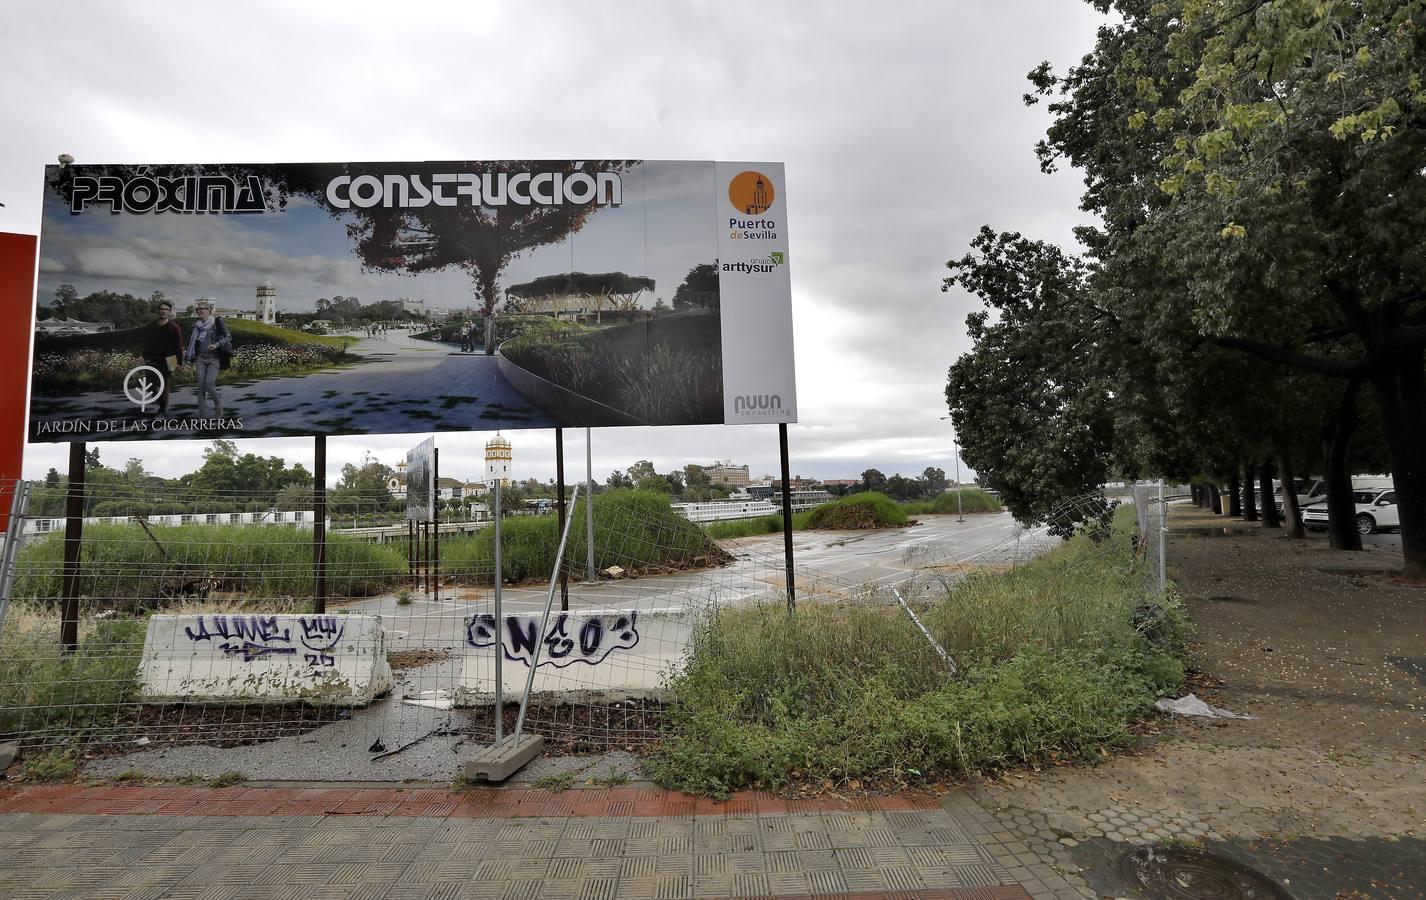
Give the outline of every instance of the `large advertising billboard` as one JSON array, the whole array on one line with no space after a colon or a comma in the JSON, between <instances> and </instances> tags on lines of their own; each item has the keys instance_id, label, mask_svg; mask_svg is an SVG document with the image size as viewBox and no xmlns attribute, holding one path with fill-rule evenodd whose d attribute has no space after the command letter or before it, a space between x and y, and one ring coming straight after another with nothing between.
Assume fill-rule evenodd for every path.
<instances>
[{"instance_id":1,"label":"large advertising billboard","mask_svg":"<svg viewBox=\"0 0 1426 900\"><path fill-rule=\"evenodd\" d=\"M785 185L781 163L597 160L239 165L71 165L46 169L28 438L39 441L433 432L566 426L744 424L796 421Z\"/></svg>"}]
</instances>

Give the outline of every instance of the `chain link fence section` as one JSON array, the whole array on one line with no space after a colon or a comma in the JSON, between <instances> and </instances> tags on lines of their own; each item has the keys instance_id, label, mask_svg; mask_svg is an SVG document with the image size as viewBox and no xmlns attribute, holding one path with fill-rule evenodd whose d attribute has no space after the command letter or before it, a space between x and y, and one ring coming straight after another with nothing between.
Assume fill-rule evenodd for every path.
<instances>
[{"instance_id":1,"label":"chain link fence section","mask_svg":"<svg viewBox=\"0 0 1426 900\"><path fill-rule=\"evenodd\" d=\"M925 540L912 532L798 538L818 544L796 568L798 611L788 615L780 534L718 543L656 498L611 492L596 496L591 543L583 498L571 509L570 544L557 570L555 515L503 519L503 623L493 616L493 529L489 522L442 523L438 595L411 570L405 532L367 520L348 530L336 514L327 528L327 611L315 615L311 513L276 495L230 492L195 498L181 490L144 494L91 482L86 490L87 517L75 585L77 646L68 649L61 640L65 589L63 522L46 506L15 524L8 613L0 624L0 741L17 741L31 752L57 749L86 758L86 771L102 776L138 769L156 775L212 777L236 770L253 779L384 780L451 777L463 760L494 741L496 716L511 735L535 647L541 654L524 726L554 753L637 752L659 738L668 679L694 654L720 652L719 643L797 632L821 665L845 652L844 636L853 633L910 676L930 684L955 675L957 654L971 645L982 575L1015 571L1062 543L1051 522L1024 529L1003 516L972 517ZM1043 640L1054 610L1025 610L1005 645ZM1104 498L1085 496L1062 506L1061 526L1104 507ZM815 564L827 554L875 561L830 571ZM494 709L494 658L501 653L504 710ZM1128 550L1106 539L1084 558ZM540 620L552 578L556 583L553 615ZM870 554L863 539L891 549Z\"/></svg>"},{"instance_id":2,"label":"chain link fence section","mask_svg":"<svg viewBox=\"0 0 1426 900\"><path fill-rule=\"evenodd\" d=\"M1137 482L1129 486L1136 519L1137 531L1135 549L1136 564L1142 567L1146 583L1155 594L1163 594L1167 589L1166 557L1167 539L1167 497L1165 483L1161 480L1154 482Z\"/></svg>"}]
</instances>

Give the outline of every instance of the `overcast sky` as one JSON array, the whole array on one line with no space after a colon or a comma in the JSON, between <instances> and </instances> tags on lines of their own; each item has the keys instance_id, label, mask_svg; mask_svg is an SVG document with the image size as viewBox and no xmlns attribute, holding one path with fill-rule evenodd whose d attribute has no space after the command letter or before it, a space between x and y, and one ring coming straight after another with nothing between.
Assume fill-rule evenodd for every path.
<instances>
[{"instance_id":1,"label":"overcast sky","mask_svg":"<svg viewBox=\"0 0 1426 900\"><path fill-rule=\"evenodd\" d=\"M947 366L968 347L963 323L975 300L939 290L947 259L961 256L981 223L1067 244L1078 222L1079 174L1041 175L1031 149L1049 121L1042 107L1024 108L1025 73L1045 58L1062 70L1090 49L1101 16L1074 0L944 0L922 3L417 3L185 3L8 2L0 22L0 98L5 134L0 151L0 231L38 233L43 166L66 152L82 163L239 162L539 158L776 160L785 162L800 421L788 429L793 474L854 478L867 468L913 475L930 465L955 470L943 393ZM777 471L778 443L775 425L594 430L595 476L647 457L661 470L724 458L751 465L754 475ZM101 459L114 466L135 455L159 475L178 475L199 464L202 441L101 444ZM422 435L329 438L331 472L368 454L395 463ZM553 476L553 431L513 431L516 475ZM443 475L477 478L486 433L440 435ZM310 439L238 441L242 449L310 464ZM64 445L29 445L25 475L66 467ZM583 471L583 430L566 431L567 472ZM6 328L24 314L6 310Z\"/></svg>"}]
</instances>

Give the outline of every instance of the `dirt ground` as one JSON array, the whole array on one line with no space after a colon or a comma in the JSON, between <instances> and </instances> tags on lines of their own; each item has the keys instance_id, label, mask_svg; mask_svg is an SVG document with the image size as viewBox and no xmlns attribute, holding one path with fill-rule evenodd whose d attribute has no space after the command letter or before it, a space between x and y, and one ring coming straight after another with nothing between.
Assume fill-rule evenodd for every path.
<instances>
[{"instance_id":1,"label":"dirt ground","mask_svg":"<svg viewBox=\"0 0 1426 900\"><path fill-rule=\"evenodd\" d=\"M1130 895L1109 871L1126 843L1192 842L1252 865L1274 877L1297 897L1426 896L1426 683L1426 588L1405 584L1394 574L1401 562L1400 547L1374 547L1362 553L1332 553L1321 536L1295 542L1274 531L1180 505L1172 508L1168 572L1196 625L1189 689L1216 706L1257 717L1251 720L1162 719L1139 750L1090 769L1067 768L979 784L977 797L1044 859L1085 880L1085 895Z\"/></svg>"}]
</instances>

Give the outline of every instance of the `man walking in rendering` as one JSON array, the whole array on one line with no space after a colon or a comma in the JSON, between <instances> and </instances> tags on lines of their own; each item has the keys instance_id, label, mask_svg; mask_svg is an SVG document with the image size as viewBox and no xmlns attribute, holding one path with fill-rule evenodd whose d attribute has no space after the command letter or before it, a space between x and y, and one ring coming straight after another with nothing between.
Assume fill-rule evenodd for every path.
<instances>
[{"instance_id":1,"label":"man walking in rendering","mask_svg":"<svg viewBox=\"0 0 1426 900\"><path fill-rule=\"evenodd\" d=\"M170 398L170 383L183 360L184 352L181 326L173 320L171 303L162 300L157 307L157 320L143 327L142 357L145 364L157 370L162 376L162 390L158 400L158 413L167 414Z\"/></svg>"}]
</instances>

